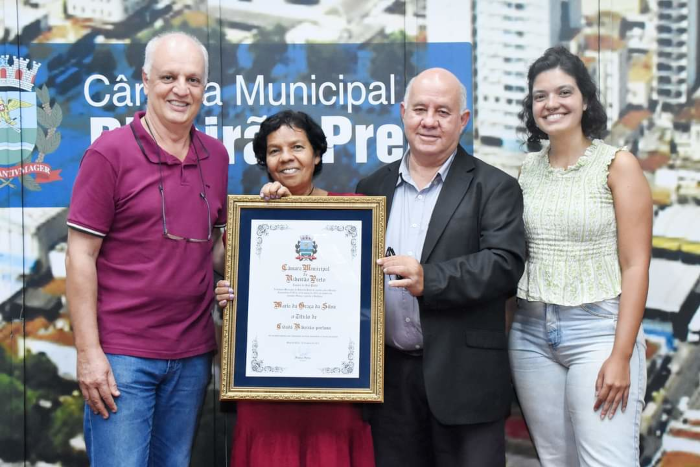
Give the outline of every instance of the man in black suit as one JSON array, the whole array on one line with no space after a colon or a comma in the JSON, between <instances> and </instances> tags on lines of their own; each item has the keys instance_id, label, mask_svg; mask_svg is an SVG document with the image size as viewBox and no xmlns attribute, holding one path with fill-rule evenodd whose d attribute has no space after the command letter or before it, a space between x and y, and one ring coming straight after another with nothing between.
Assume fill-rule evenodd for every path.
<instances>
[{"instance_id":1,"label":"man in black suit","mask_svg":"<svg viewBox=\"0 0 700 467\"><path fill-rule=\"evenodd\" d=\"M386 276L386 314L385 403L371 408L370 418L378 467L476 466L505 466L504 422L509 412L511 393L505 324L505 300L513 294L524 267L526 250L522 211L522 195L516 179L468 154L459 144L460 135L469 120L465 88L453 74L443 69L428 69L409 82L400 110L409 147L402 160L383 167L358 183L357 192L368 195L386 195L388 208L387 243L397 254L378 260Z\"/></svg>"}]
</instances>

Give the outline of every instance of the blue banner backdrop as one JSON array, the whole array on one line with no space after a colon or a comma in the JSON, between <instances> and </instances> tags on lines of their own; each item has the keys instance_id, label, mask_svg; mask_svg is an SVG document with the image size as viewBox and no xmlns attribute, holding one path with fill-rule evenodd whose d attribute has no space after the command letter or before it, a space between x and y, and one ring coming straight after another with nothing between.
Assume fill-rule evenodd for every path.
<instances>
[{"instance_id":1,"label":"blue banner backdrop","mask_svg":"<svg viewBox=\"0 0 700 467\"><path fill-rule=\"evenodd\" d=\"M199 129L221 140L229 152L229 194L254 193L267 179L256 165L251 142L263 118L285 107L303 110L320 122L328 138L329 148L323 160L326 166L318 184L329 190L344 192L353 189L358 180L382 164L398 160L405 149L399 108L408 78L407 69L419 70L436 66L447 68L457 75L468 89L468 108L472 108L472 80L471 45L467 43L413 44L388 43L384 44L313 44L299 45L277 44L223 44L221 54L221 74L210 76L197 124ZM142 45L132 44L97 45L86 40L72 44L35 44L6 60L8 73L15 62L27 63L26 68L34 82L32 91L19 89L15 94L33 108L13 110L10 115L21 114L25 152L24 156L11 157L8 150L0 147L0 170L5 169L4 179L17 180L3 188L9 196L9 207L63 207L69 204L71 190L83 152L102 132L128 123L136 111L145 107L141 76ZM471 121L462 137L462 144L472 152L473 128ZM40 130L33 151L26 151L32 144L26 131L37 126ZM0 134L3 143L16 134L11 128ZM38 108L31 106L36 93ZM24 185L24 193L19 188L20 179Z\"/></svg>"}]
</instances>

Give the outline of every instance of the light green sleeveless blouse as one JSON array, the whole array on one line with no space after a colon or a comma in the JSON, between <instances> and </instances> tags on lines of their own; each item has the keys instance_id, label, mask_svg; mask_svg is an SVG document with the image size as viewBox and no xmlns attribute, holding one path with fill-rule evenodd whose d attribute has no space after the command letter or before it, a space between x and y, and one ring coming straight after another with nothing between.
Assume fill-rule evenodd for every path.
<instances>
[{"instance_id":1,"label":"light green sleeveless blouse","mask_svg":"<svg viewBox=\"0 0 700 467\"><path fill-rule=\"evenodd\" d=\"M524 199L524 221L528 245L528 257L524 273L519 283L517 296L522 299L571 306L614 298L621 293L621 277L617 244L617 229L612 194L607 183L609 167L619 149L595 139L576 164L566 169L553 168L548 161L549 144L538 152L528 154L523 164L519 180Z\"/></svg>"}]
</instances>

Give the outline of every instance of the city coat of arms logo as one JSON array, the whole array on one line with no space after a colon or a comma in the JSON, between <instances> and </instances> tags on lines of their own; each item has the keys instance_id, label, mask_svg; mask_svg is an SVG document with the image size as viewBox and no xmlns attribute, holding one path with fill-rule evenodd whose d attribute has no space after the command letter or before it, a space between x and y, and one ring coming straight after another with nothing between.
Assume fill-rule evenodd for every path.
<instances>
[{"instance_id":1,"label":"city coat of arms logo","mask_svg":"<svg viewBox=\"0 0 700 467\"><path fill-rule=\"evenodd\" d=\"M316 259L317 248L317 244L310 235L302 235L297 243L296 242L295 248L297 255L295 259L302 261L312 261Z\"/></svg>"},{"instance_id":2,"label":"city coat of arms logo","mask_svg":"<svg viewBox=\"0 0 700 467\"><path fill-rule=\"evenodd\" d=\"M41 184L60 180L60 170L53 169L44 160L46 156L57 149L61 141L61 136L57 129L62 120L62 109L58 103L51 105L49 91L45 85L34 92L35 79L41 64L33 60L30 68L28 59L7 55L0 55L0 187L18 188L18 180L27 190L41 191ZM34 158L35 150L38 152Z\"/></svg>"}]
</instances>

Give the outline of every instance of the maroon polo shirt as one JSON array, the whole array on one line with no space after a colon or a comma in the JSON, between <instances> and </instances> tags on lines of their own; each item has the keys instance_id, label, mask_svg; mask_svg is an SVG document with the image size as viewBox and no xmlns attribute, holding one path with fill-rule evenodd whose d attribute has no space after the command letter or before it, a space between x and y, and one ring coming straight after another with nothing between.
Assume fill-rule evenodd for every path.
<instances>
[{"instance_id":1,"label":"maroon polo shirt","mask_svg":"<svg viewBox=\"0 0 700 467\"><path fill-rule=\"evenodd\" d=\"M68 227L104 238L96 263L98 284L97 317L101 345L105 352L146 358L173 359L199 355L216 349L213 321L210 312L213 300L212 242L198 243L172 240L164 237L159 189L158 147L139 121L144 112L138 112L133 119L133 128L144 149L140 148L129 125L102 134L88 149L83 157L73 189L68 218ZM202 184L197 164L198 153L213 227L226 225L226 197L228 178L228 155L222 143L193 128L189 152L183 162L162 150L160 154L166 204L166 218L169 233L190 238L206 239L208 231L206 206L200 195Z\"/></svg>"}]
</instances>

